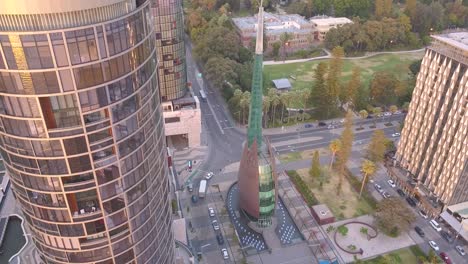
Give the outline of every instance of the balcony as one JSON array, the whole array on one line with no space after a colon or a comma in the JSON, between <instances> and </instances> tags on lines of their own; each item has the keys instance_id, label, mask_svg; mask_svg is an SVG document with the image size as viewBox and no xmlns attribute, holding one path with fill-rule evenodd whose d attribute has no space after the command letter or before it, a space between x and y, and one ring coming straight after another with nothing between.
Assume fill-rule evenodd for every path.
<instances>
[{"instance_id":1,"label":"balcony","mask_svg":"<svg viewBox=\"0 0 468 264\"><path fill-rule=\"evenodd\" d=\"M102 212L99 208L93 207L89 209L80 209L80 211L76 212L74 212L73 216L73 220L77 222L82 222L96 219L102 217Z\"/></svg>"}]
</instances>

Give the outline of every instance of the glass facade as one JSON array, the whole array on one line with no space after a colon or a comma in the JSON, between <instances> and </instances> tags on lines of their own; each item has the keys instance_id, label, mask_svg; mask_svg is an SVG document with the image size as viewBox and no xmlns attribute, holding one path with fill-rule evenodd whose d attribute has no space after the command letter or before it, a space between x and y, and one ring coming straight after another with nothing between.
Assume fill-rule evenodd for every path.
<instances>
[{"instance_id":1,"label":"glass facade","mask_svg":"<svg viewBox=\"0 0 468 264\"><path fill-rule=\"evenodd\" d=\"M187 82L185 54L183 13L182 4L182 0L154 0L152 10L155 21L155 34L158 60L160 64L158 68L158 74L161 97L162 101L170 101L184 96L187 91Z\"/></svg>"},{"instance_id":2,"label":"glass facade","mask_svg":"<svg viewBox=\"0 0 468 264\"><path fill-rule=\"evenodd\" d=\"M158 63L154 38L154 26L148 1L136 1L135 9L113 20L44 32L0 31L0 151L16 197L31 230L33 240L45 263L173 263L173 245L164 134L157 74Z\"/></svg>"}]
</instances>

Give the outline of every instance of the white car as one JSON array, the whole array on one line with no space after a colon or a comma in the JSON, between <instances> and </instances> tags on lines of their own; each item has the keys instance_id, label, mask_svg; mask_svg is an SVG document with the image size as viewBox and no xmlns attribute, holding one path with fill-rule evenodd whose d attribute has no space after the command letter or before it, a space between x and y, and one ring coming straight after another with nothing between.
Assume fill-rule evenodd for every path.
<instances>
[{"instance_id":1,"label":"white car","mask_svg":"<svg viewBox=\"0 0 468 264\"><path fill-rule=\"evenodd\" d=\"M431 247L436 251L440 250L439 249L439 247L436 242L431 240L430 242L429 240L429 244L430 246Z\"/></svg>"},{"instance_id":2,"label":"white car","mask_svg":"<svg viewBox=\"0 0 468 264\"><path fill-rule=\"evenodd\" d=\"M215 212L213 208L209 207L211 208L208 208L209 214L210 217L214 217L215 216Z\"/></svg>"},{"instance_id":3,"label":"white car","mask_svg":"<svg viewBox=\"0 0 468 264\"><path fill-rule=\"evenodd\" d=\"M210 180L214 175L214 173L212 172L208 172L206 176L205 177L206 180Z\"/></svg>"},{"instance_id":4,"label":"white car","mask_svg":"<svg viewBox=\"0 0 468 264\"><path fill-rule=\"evenodd\" d=\"M401 134L397 132L398 133L394 133L393 132L392 137L397 137L401 135Z\"/></svg>"},{"instance_id":5,"label":"white car","mask_svg":"<svg viewBox=\"0 0 468 264\"><path fill-rule=\"evenodd\" d=\"M419 215L421 215L424 219L428 219L428 215L422 210L419 210Z\"/></svg>"},{"instance_id":6,"label":"white car","mask_svg":"<svg viewBox=\"0 0 468 264\"><path fill-rule=\"evenodd\" d=\"M217 220L213 220L212 223L213 227L215 231L219 230L220 228L218 224Z\"/></svg>"},{"instance_id":7,"label":"white car","mask_svg":"<svg viewBox=\"0 0 468 264\"><path fill-rule=\"evenodd\" d=\"M392 196L388 193L384 191L384 192L381 193L383 197L387 199L388 198Z\"/></svg>"},{"instance_id":8,"label":"white car","mask_svg":"<svg viewBox=\"0 0 468 264\"><path fill-rule=\"evenodd\" d=\"M226 248L222 248L221 250L223 257L223 259L229 259L229 255L227 249Z\"/></svg>"},{"instance_id":9,"label":"white car","mask_svg":"<svg viewBox=\"0 0 468 264\"><path fill-rule=\"evenodd\" d=\"M466 255L465 250L461 247L463 246L458 245L455 247L457 252L462 256L465 256Z\"/></svg>"},{"instance_id":10,"label":"white car","mask_svg":"<svg viewBox=\"0 0 468 264\"><path fill-rule=\"evenodd\" d=\"M384 192L383 191L380 185L376 183L375 182L374 186L376 190L380 193Z\"/></svg>"},{"instance_id":11,"label":"white car","mask_svg":"<svg viewBox=\"0 0 468 264\"><path fill-rule=\"evenodd\" d=\"M389 180L387 181L389 185L393 188L397 187L396 186L395 182L393 180Z\"/></svg>"},{"instance_id":12,"label":"white car","mask_svg":"<svg viewBox=\"0 0 468 264\"><path fill-rule=\"evenodd\" d=\"M397 111L393 114L401 114L402 112L398 110L399 111Z\"/></svg>"},{"instance_id":13,"label":"white car","mask_svg":"<svg viewBox=\"0 0 468 264\"><path fill-rule=\"evenodd\" d=\"M390 116L393 114L390 112L386 112L385 111L384 116Z\"/></svg>"}]
</instances>

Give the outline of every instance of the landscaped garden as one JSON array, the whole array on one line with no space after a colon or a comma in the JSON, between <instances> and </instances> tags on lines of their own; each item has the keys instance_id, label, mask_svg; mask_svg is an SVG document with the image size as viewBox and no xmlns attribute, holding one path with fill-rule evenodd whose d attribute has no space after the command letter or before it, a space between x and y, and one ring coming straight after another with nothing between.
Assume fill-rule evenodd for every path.
<instances>
[{"instance_id":1,"label":"landscaped garden","mask_svg":"<svg viewBox=\"0 0 468 264\"><path fill-rule=\"evenodd\" d=\"M375 264L388 263L401 264L414 263L418 263L418 257L408 248L405 248L398 250L369 260L363 261L363 263L368 264ZM391 262L389 262L385 260L389 260Z\"/></svg>"}]
</instances>

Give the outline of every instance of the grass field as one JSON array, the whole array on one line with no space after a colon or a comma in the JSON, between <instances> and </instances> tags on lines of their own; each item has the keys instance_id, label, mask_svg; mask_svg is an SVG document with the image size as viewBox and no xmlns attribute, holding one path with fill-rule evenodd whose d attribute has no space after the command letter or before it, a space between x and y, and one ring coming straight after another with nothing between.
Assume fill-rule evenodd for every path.
<instances>
[{"instance_id":1,"label":"grass field","mask_svg":"<svg viewBox=\"0 0 468 264\"><path fill-rule=\"evenodd\" d=\"M394 54L385 54L363 59L345 59L342 74L342 81L347 82L351 77L352 69L355 67L361 67L361 80L364 86L368 87L370 81L374 73L380 71L386 71L394 73L400 80L406 79L409 72L409 65L413 62L422 58L425 52L421 52ZM313 71L320 61L329 61L328 60L318 60L306 62L288 64L272 65L266 65L264 68L264 82L269 88L272 84L271 80L282 78L288 78L293 86L293 90L299 90L308 88L313 85ZM291 75L295 77L296 81L288 77Z\"/></svg>"},{"instance_id":2,"label":"grass field","mask_svg":"<svg viewBox=\"0 0 468 264\"><path fill-rule=\"evenodd\" d=\"M387 257L389 258L391 262L389 263L401 264L418 263L418 260L416 255L408 248L404 248L382 256L380 256L376 258L364 261L364 263L369 264L373 264L386 263L388 262L382 262L382 258Z\"/></svg>"}]
</instances>

